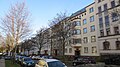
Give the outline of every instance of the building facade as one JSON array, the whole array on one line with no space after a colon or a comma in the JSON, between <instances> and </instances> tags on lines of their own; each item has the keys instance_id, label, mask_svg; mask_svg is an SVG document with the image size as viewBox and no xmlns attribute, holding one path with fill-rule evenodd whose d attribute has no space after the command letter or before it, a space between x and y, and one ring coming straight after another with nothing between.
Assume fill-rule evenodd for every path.
<instances>
[{"instance_id":1,"label":"building facade","mask_svg":"<svg viewBox=\"0 0 120 67\"><path fill-rule=\"evenodd\" d=\"M96 10L97 19L98 27L98 42L100 53L101 56L105 57L106 55L106 58L109 54L109 56L120 55L120 0L95 0Z\"/></svg>"},{"instance_id":2,"label":"building facade","mask_svg":"<svg viewBox=\"0 0 120 67\"><path fill-rule=\"evenodd\" d=\"M97 29L96 16L95 7L95 3L93 3L80 10L70 16L68 22L67 20L67 24L66 26L68 25L70 29L70 33L68 39L67 38L68 42L66 45L65 50L65 55L70 55L75 56L73 55L78 56L99 56L98 43Z\"/></svg>"},{"instance_id":3,"label":"building facade","mask_svg":"<svg viewBox=\"0 0 120 67\"><path fill-rule=\"evenodd\" d=\"M120 0L95 0L95 2L78 11L74 13L70 16L64 19L56 24L52 26L44 32L46 38L47 37L49 36L49 38L44 40L44 41L48 42L47 43L43 45L42 49L42 53L44 54L48 54L58 56L64 55L71 56L89 56L96 57L101 56L116 55L120 55ZM61 26L62 25L64 26ZM63 31L64 30L66 31Z\"/></svg>"}]
</instances>

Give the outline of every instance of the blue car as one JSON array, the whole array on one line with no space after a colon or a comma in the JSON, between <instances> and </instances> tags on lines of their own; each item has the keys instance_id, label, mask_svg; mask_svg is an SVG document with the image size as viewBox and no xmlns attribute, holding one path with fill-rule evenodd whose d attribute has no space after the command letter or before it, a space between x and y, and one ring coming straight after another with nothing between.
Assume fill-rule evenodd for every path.
<instances>
[{"instance_id":1,"label":"blue car","mask_svg":"<svg viewBox=\"0 0 120 67\"><path fill-rule=\"evenodd\" d=\"M21 65L24 67L34 67L35 65L34 61L30 58L28 57L24 57L22 60Z\"/></svg>"}]
</instances>

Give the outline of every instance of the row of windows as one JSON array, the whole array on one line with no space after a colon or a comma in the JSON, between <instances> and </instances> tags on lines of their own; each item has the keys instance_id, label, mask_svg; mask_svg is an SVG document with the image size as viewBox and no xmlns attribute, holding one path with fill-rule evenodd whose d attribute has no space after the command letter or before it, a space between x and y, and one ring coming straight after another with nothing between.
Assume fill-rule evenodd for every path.
<instances>
[{"instance_id":1,"label":"row of windows","mask_svg":"<svg viewBox=\"0 0 120 67\"><path fill-rule=\"evenodd\" d=\"M113 8L117 5L115 5L115 1L111 1L111 8ZM98 13L102 12L102 7L100 5L98 8ZM104 4L103 8L104 6L104 11L108 9L107 3L105 4Z\"/></svg>"},{"instance_id":2,"label":"row of windows","mask_svg":"<svg viewBox=\"0 0 120 67\"><path fill-rule=\"evenodd\" d=\"M69 50L69 52L70 53L72 53L72 48L68 48L70 49L68 50L67 49L66 47L65 52L65 54L66 52L67 54Z\"/></svg>"},{"instance_id":3,"label":"row of windows","mask_svg":"<svg viewBox=\"0 0 120 67\"><path fill-rule=\"evenodd\" d=\"M119 27L117 26L112 28L114 29L114 34L120 34ZM111 31L110 28L106 28L106 35L111 35ZM104 36L104 29L103 29L101 30L100 31L100 36Z\"/></svg>"},{"instance_id":4,"label":"row of windows","mask_svg":"<svg viewBox=\"0 0 120 67\"><path fill-rule=\"evenodd\" d=\"M98 0L98 3L103 1L105 0Z\"/></svg>"},{"instance_id":5,"label":"row of windows","mask_svg":"<svg viewBox=\"0 0 120 67\"><path fill-rule=\"evenodd\" d=\"M97 49L96 46L93 46L92 49L92 53L97 53ZM89 51L88 47L84 47L84 53L89 53Z\"/></svg>"},{"instance_id":6,"label":"row of windows","mask_svg":"<svg viewBox=\"0 0 120 67\"><path fill-rule=\"evenodd\" d=\"M94 12L94 8L92 7L90 8L89 9L89 13L90 13ZM81 20L81 17L82 16L86 15L86 13L82 13L84 14L80 14L82 15L80 16L76 17L78 18L79 17Z\"/></svg>"},{"instance_id":7,"label":"row of windows","mask_svg":"<svg viewBox=\"0 0 120 67\"><path fill-rule=\"evenodd\" d=\"M73 35L77 35L81 34L81 30L80 29L77 29L73 30L72 36ZM90 32L94 32L95 30L95 25L91 25L93 26L90 26ZM87 28L83 28L83 34L86 34L88 32Z\"/></svg>"},{"instance_id":8,"label":"row of windows","mask_svg":"<svg viewBox=\"0 0 120 67\"><path fill-rule=\"evenodd\" d=\"M83 40L83 42L84 43L88 43L89 39L88 41L88 37L84 37L82 41L82 39L81 38L77 39L73 39L73 44L81 44ZM96 42L96 36L91 36L91 42Z\"/></svg>"},{"instance_id":9,"label":"row of windows","mask_svg":"<svg viewBox=\"0 0 120 67\"><path fill-rule=\"evenodd\" d=\"M105 41L104 43L103 41L103 50L110 50L110 42L109 41ZM120 50L120 41L116 41L115 44L116 42L116 49L119 50Z\"/></svg>"},{"instance_id":10,"label":"row of windows","mask_svg":"<svg viewBox=\"0 0 120 67\"><path fill-rule=\"evenodd\" d=\"M96 46L93 46L92 49L92 53L97 53L97 49ZM66 47L65 52L66 53L72 53L73 49L72 51L72 48L67 49ZM89 52L88 47L84 47L84 53L88 53Z\"/></svg>"},{"instance_id":11,"label":"row of windows","mask_svg":"<svg viewBox=\"0 0 120 67\"><path fill-rule=\"evenodd\" d=\"M73 24L75 26L81 26L81 22L79 21L74 21ZM90 18L90 22L94 22L94 16L91 16ZM83 25L87 24L87 19L83 19Z\"/></svg>"},{"instance_id":12,"label":"row of windows","mask_svg":"<svg viewBox=\"0 0 120 67\"><path fill-rule=\"evenodd\" d=\"M108 15L104 17L105 19L105 26L108 27L110 26L109 16ZM103 18L101 18L103 17L99 18L99 28L103 28Z\"/></svg>"},{"instance_id":13,"label":"row of windows","mask_svg":"<svg viewBox=\"0 0 120 67\"><path fill-rule=\"evenodd\" d=\"M108 27L110 26L110 20L109 15L108 15L104 17L105 21L105 26ZM111 17L112 15L112 22L119 20L119 17L117 13L112 13ZM99 19L99 28L103 28L103 18L101 16Z\"/></svg>"}]
</instances>

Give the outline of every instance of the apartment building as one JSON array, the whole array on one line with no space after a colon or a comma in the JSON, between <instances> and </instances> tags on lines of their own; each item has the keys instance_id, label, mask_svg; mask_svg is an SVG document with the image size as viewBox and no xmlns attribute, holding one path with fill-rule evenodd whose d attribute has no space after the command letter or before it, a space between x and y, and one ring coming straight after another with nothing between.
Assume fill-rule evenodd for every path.
<instances>
[{"instance_id":1,"label":"apartment building","mask_svg":"<svg viewBox=\"0 0 120 67\"><path fill-rule=\"evenodd\" d=\"M120 0L95 0L95 2L78 11L74 13L66 19L66 18L61 21L58 23L54 25L49 29L50 33L48 32L46 32L46 37L49 33L50 38L48 42L47 40L48 44L47 42L42 49L42 53L45 53L57 56L65 55L70 56L89 56L96 57L100 56L104 57L110 55L119 55L120 53L120 17ZM61 34L64 31L62 30L66 30L67 32L65 39L64 41L63 38ZM63 26L60 25L62 24ZM64 44L65 41L65 46ZM60 28L61 27L63 28Z\"/></svg>"},{"instance_id":2,"label":"apartment building","mask_svg":"<svg viewBox=\"0 0 120 67\"><path fill-rule=\"evenodd\" d=\"M65 55L78 56L99 56L98 43L97 29L96 16L95 7L95 3L93 3L80 10L74 13L70 16L68 22L67 20L66 27L67 25L69 30L70 29L69 37L67 39L67 43L65 47Z\"/></svg>"},{"instance_id":3,"label":"apartment building","mask_svg":"<svg viewBox=\"0 0 120 67\"><path fill-rule=\"evenodd\" d=\"M98 30L98 42L100 53L101 56L104 57L119 55L120 55L120 0L95 0L96 16L97 14L96 18L97 17L98 28L97 32Z\"/></svg>"},{"instance_id":4,"label":"apartment building","mask_svg":"<svg viewBox=\"0 0 120 67\"><path fill-rule=\"evenodd\" d=\"M51 27L52 34L51 35L51 39L52 51L52 55L57 56L63 56L65 51L64 52L65 48L65 44L67 35L67 31L65 30L65 26L64 28L66 22L68 18L67 17L65 18L62 20L61 20L57 23Z\"/></svg>"}]
</instances>

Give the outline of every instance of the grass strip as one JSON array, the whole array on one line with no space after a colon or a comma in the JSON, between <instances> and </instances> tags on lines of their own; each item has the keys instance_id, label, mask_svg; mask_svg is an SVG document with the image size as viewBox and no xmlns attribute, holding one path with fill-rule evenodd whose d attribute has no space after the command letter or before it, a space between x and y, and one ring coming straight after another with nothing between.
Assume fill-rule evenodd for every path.
<instances>
[{"instance_id":1,"label":"grass strip","mask_svg":"<svg viewBox=\"0 0 120 67\"><path fill-rule=\"evenodd\" d=\"M19 64L15 63L14 63L10 60L5 60L5 67L21 67Z\"/></svg>"}]
</instances>

